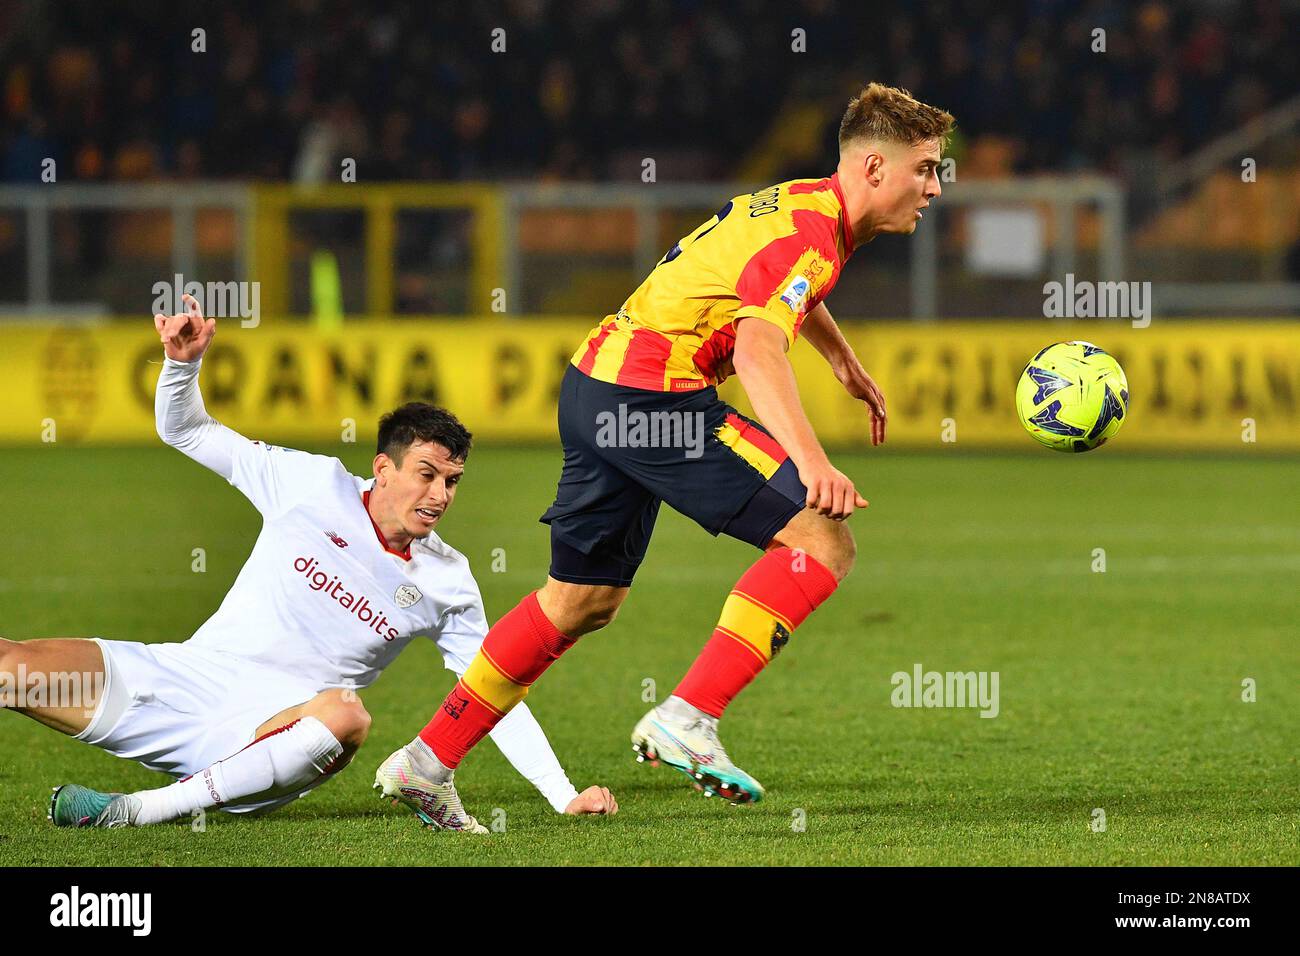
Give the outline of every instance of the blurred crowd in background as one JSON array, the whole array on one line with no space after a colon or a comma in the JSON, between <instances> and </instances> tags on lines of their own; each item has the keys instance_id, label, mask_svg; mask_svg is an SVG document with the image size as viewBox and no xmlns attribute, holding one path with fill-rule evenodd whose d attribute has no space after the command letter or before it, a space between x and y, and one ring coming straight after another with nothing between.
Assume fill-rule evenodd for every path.
<instances>
[{"instance_id":1,"label":"blurred crowd in background","mask_svg":"<svg viewBox=\"0 0 1300 956\"><path fill-rule=\"evenodd\" d=\"M912 246L883 240L845 288L862 314L1036 314L1041 308L1040 273L1046 266L1100 271L1104 246L1136 274L1161 282L1292 283L1253 300L1225 287L1214 300L1199 289L1165 305L1185 311L1294 314L1300 287L1300 0L879 0L509 0L479 3L325 0L113 0L0 0L0 183L38 183L52 158L59 183L283 183L396 182L486 182L454 194L483 196L511 183L581 182L638 184L652 157L660 202L673 184L712 180L754 185L825 174L836 162L838 122L848 101L869 80L900 86L957 116L951 151L964 184L1053 172L1075 191L1068 217L1039 203L1034 266L1015 278L986 275L968 261L975 243L960 205L927 223L939 246L927 269L938 306L911 273ZM336 262L344 312L463 313L483 307L468 278L498 244L519 288L512 311L571 314L615 307L660 251L717 207L679 206L642 221L629 206L583 211L538 206L509 222L463 205L373 213L392 233L391 253L381 252L360 190L356 209L294 208L280 217L258 206L259 244L249 244L230 210L206 209L185 241L204 273L237 271L240 255L267 286L289 289L279 307L298 315L317 307L322 252ZM130 313L146 280L178 261L171 213L165 209L61 208L42 220L15 194L0 210L0 306L76 301ZM1125 236L1111 245L1086 173L1100 173L1123 197L1117 219ZM374 277L392 269L391 298ZM284 261L289 275L273 283L271 265Z\"/></svg>"},{"instance_id":2,"label":"blurred crowd in background","mask_svg":"<svg viewBox=\"0 0 1300 956\"><path fill-rule=\"evenodd\" d=\"M510 178L606 180L636 176L634 157L666 155L685 178L729 178L793 97L825 105L820 161L782 174L809 175L833 161L836 123L844 102L868 79L900 85L957 115L963 144L994 136L1006 144L1008 172L1097 169L1129 178L1179 157L1300 91L1300 5L1290 0L1171 2L1164 0L1034 0L863 4L847 0L710 4L681 0L521 0L505 3L352 3L345 0L230 1L219 4L8 0L0 3L0 176L13 183L37 180L42 159L50 156L79 181L223 178L311 181L337 178L341 157L355 158L360 181ZM795 29L805 30L806 53L792 50ZM1105 31L1105 52L1094 52L1096 28ZM198 27L206 52L192 52Z\"/></svg>"}]
</instances>

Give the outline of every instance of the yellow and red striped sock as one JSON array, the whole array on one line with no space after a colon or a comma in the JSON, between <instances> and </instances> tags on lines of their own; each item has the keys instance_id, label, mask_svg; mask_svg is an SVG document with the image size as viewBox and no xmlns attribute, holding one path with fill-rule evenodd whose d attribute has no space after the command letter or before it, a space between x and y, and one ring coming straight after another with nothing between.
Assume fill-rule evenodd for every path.
<instances>
[{"instance_id":1,"label":"yellow and red striped sock","mask_svg":"<svg viewBox=\"0 0 1300 956\"><path fill-rule=\"evenodd\" d=\"M728 704L777 654L793 632L837 587L838 581L826 567L806 554L797 554L789 548L779 548L766 553L746 571L728 597L713 635L673 693L711 716L720 717Z\"/></svg>"},{"instance_id":2,"label":"yellow and red striped sock","mask_svg":"<svg viewBox=\"0 0 1300 956\"><path fill-rule=\"evenodd\" d=\"M477 655L419 736L449 769L454 769L464 757L497 723L511 709L527 695L529 687L576 641L557 630L543 612L534 591L497 622L488 632Z\"/></svg>"}]
</instances>

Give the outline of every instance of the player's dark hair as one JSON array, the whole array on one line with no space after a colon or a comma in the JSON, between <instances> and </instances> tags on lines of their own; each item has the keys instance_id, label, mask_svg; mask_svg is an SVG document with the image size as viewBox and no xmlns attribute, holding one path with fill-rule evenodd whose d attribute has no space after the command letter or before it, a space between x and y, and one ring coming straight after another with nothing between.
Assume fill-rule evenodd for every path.
<instances>
[{"instance_id":1,"label":"player's dark hair","mask_svg":"<svg viewBox=\"0 0 1300 956\"><path fill-rule=\"evenodd\" d=\"M946 149L955 124L954 117L948 112L918 101L906 90L872 82L850 101L841 121L838 138L841 149L856 140L883 140L914 146L930 139L939 139L941 149Z\"/></svg>"},{"instance_id":2,"label":"player's dark hair","mask_svg":"<svg viewBox=\"0 0 1300 956\"><path fill-rule=\"evenodd\" d=\"M438 444L446 448L451 458L462 462L466 462L472 443L472 435L452 413L443 408L422 402L409 402L380 417L378 429L377 453L385 454L401 467L403 457L412 444L420 441Z\"/></svg>"}]
</instances>

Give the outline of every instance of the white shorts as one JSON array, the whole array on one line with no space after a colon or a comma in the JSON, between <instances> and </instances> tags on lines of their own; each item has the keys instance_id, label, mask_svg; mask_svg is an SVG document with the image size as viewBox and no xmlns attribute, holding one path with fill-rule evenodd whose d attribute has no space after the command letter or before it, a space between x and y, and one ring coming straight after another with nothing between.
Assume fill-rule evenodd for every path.
<instances>
[{"instance_id":1,"label":"white shorts","mask_svg":"<svg viewBox=\"0 0 1300 956\"><path fill-rule=\"evenodd\" d=\"M138 761L148 768L182 779L240 751L254 740L257 728L277 713L311 700L319 691L312 683L223 652L184 643L151 644L95 639L103 653L107 680L90 723L76 738L118 756ZM329 777L323 776L302 791L262 803L221 807L241 814L286 804Z\"/></svg>"}]
</instances>

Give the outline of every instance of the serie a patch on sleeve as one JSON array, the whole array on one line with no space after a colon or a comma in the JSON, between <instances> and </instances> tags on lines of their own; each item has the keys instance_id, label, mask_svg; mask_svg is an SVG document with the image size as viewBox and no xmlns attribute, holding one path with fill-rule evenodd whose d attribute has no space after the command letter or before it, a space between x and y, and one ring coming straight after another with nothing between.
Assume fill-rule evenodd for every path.
<instances>
[{"instance_id":1,"label":"serie a patch on sleeve","mask_svg":"<svg viewBox=\"0 0 1300 956\"><path fill-rule=\"evenodd\" d=\"M780 298L793 312L801 313L804 309L810 288L810 281L805 277L801 275L794 278L781 293Z\"/></svg>"}]
</instances>

